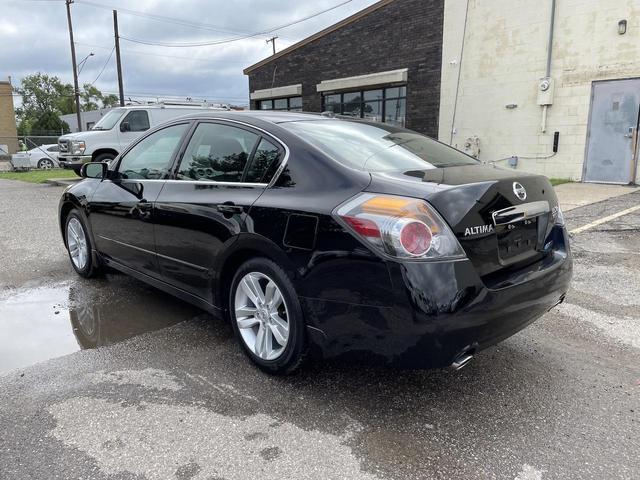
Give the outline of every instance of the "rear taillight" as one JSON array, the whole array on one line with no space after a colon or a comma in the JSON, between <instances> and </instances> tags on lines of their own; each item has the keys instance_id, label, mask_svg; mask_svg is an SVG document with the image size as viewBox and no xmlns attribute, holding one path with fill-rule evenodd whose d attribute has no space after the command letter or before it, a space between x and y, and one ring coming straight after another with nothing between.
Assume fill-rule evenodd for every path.
<instances>
[{"instance_id":1,"label":"rear taillight","mask_svg":"<svg viewBox=\"0 0 640 480\"><path fill-rule=\"evenodd\" d=\"M366 243L385 254L398 258L429 259L460 258L464 257L464 252L452 231L436 211L424 200L407 197L367 193L361 193L339 206L334 213L341 223Z\"/></svg>"}]
</instances>

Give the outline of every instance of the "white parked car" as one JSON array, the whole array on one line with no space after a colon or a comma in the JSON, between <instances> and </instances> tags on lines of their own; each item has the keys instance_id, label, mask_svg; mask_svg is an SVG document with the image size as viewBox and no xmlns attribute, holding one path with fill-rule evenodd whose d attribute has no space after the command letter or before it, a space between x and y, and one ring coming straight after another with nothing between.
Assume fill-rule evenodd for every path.
<instances>
[{"instance_id":1,"label":"white parked car","mask_svg":"<svg viewBox=\"0 0 640 480\"><path fill-rule=\"evenodd\" d=\"M199 106L158 104L154 105L140 105L117 107L107 113L88 131L73 133L61 136L58 141L59 149L58 159L61 166L67 169L73 169L78 175L83 164L90 161L99 162L107 162L113 159L134 140L152 127L182 116L214 110L225 111L229 108L211 106L206 104Z\"/></svg>"},{"instance_id":2,"label":"white parked car","mask_svg":"<svg viewBox=\"0 0 640 480\"><path fill-rule=\"evenodd\" d=\"M58 154L59 148L57 144L47 144L32 149L24 153L29 154L31 168L50 169L59 167L58 160Z\"/></svg>"}]
</instances>

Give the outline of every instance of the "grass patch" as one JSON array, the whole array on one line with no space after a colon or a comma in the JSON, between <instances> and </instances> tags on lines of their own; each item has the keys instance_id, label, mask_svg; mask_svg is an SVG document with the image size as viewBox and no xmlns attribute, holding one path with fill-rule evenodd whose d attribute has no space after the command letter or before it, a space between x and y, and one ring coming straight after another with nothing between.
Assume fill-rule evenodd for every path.
<instances>
[{"instance_id":1,"label":"grass patch","mask_svg":"<svg viewBox=\"0 0 640 480\"><path fill-rule=\"evenodd\" d=\"M560 185L566 183L571 183L573 182L569 179L557 178L551 178L549 179L553 187L554 186Z\"/></svg>"},{"instance_id":2,"label":"grass patch","mask_svg":"<svg viewBox=\"0 0 640 480\"><path fill-rule=\"evenodd\" d=\"M79 178L73 170L56 168L58 169L43 170L41 169L33 169L27 172L23 172L19 171L15 172L0 172L0 179L14 180L18 180L33 183L44 183L47 179L70 178Z\"/></svg>"}]
</instances>

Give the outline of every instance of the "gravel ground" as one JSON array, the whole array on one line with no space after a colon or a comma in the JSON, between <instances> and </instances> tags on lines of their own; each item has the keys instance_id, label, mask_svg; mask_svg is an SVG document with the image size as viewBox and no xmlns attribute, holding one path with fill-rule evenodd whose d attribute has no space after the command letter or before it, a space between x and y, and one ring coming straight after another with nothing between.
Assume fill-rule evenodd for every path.
<instances>
[{"instance_id":1,"label":"gravel ground","mask_svg":"<svg viewBox=\"0 0 640 480\"><path fill-rule=\"evenodd\" d=\"M71 274L53 215L61 189L0 181L0 241L3 246L0 306L0 323L6 319L1 308L22 319L22 330L26 336L39 317L65 320L54 325L74 335L72 350L99 345L0 374L0 479L170 479L243 479L247 478L326 479L585 479L640 478L640 317L638 313L640 277L640 211L574 236L575 281L565 303L519 334L482 353L463 371L401 371L336 363L314 364L292 378L273 378L256 371L240 353L228 325L122 275L111 275L97 283L80 281ZM568 212L569 229L638 204L640 194L632 194ZM22 317L20 307L19 294L35 298Z\"/></svg>"}]
</instances>

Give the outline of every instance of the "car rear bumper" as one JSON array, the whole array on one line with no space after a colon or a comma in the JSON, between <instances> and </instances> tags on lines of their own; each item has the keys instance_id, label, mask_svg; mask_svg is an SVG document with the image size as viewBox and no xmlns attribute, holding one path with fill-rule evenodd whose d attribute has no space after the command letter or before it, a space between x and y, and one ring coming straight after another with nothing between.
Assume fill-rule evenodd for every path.
<instances>
[{"instance_id":1,"label":"car rear bumper","mask_svg":"<svg viewBox=\"0 0 640 480\"><path fill-rule=\"evenodd\" d=\"M62 168L69 169L79 170L84 163L90 162L92 157L89 155L84 156L64 156L66 157L60 156L58 158L58 162Z\"/></svg>"},{"instance_id":2,"label":"car rear bumper","mask_svg":"<svg viewBox=\"0 0 640 480\"><path fill-rule=\"evenodd\" d=\"M388 269L396 300L394 306L373 306L311 298L301 298L309 328L309 337L316 353L326 358L343 357L365 360L379 360L384 363L415 368L435 368L449 366L465 352L474 353L497 343L520 331L563 300L568 289L572 273L572 262L570 252L568 248L555 251L544 262L530 267L530 274L517 276L517 283L498 289L490 289L484 284L470 261L388 263ZM566 231L561 234L566 243Z\"/></svg>"}]
</instances>

